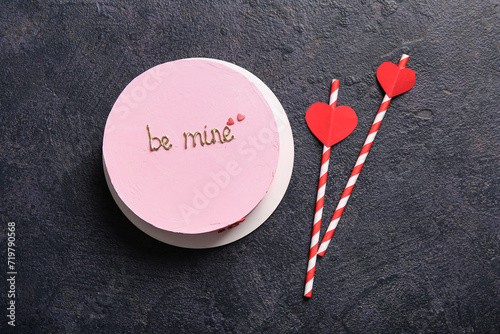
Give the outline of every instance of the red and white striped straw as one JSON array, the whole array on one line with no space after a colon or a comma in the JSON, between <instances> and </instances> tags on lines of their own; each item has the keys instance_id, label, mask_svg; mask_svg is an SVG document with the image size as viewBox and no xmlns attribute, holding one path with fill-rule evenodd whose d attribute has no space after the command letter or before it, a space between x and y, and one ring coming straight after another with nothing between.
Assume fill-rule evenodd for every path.
<instances>
[{"instance_id":1,"label":"red and white striped straw","mask_svg":"<svg viewBox=\"0 0 500 334\"><path fill-rule=\"evenodd\" d=\"M311 297L312 293L313 283L318 249L322 215L323 211L324 200L328 171L331 148L325 145L324 144L321 164L319 181L313 226L307 271L304 295L306 297ZM331 89L329 104L335 108L337 104L337 100L339 85L339 80L333 78Z\"/></svg>"},{"instance_id":2,"label":"red and white striped straw","mask_svg":"<svg viewBox=\"0 0 500 334\"><path fill-rule=\"evenodd\" d=\"M327 249L343 212L359 175L381 124L387 110L392 99L386 94L383 99L361 151L359 155L354 168L346 185L328 228L319 248L318 255L324 256ZM404 68L408 62L409 56L403 53L398 65L399 68Z\"/></svg>"}]
</instances>

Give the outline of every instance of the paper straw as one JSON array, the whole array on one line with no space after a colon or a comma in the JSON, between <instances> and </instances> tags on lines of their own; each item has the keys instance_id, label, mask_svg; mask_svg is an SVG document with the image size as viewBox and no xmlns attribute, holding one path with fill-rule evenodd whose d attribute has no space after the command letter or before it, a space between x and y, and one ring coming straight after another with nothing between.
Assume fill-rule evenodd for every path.
<instances>
[{"instance_id":1,"label":"paper straw","mask_svg":"<svg viewBox=\"0 0 500 334\"><path fill-rule=\"evenodd\" d=\"M359 175L381 124L389 105L392 99L386 94L383 99L361 151L359 155L354 168L346 185L328 228L319 248L318 255L324 256L327 249L343 212ZM403 54L398 64L399 68L404 68L408 61L409 56L404 54Z\"/></svg>"},{"instance_id":2,"label":"paper straw","mask_svg":"<svg viewBox=\"0 0 500 334\"><path fill-rule=\"evenodd\" d=\"M311 297L316 263L319 240L325 193L331 148L325 145L324 144L320 172L319 184L318 187L315 211L313 227L310 248L304 295L306 297ZM339 80L335 79L332 82L329 104L335 108L337 104L337 100L339 84Z\"/></svg>"}]
</instances>

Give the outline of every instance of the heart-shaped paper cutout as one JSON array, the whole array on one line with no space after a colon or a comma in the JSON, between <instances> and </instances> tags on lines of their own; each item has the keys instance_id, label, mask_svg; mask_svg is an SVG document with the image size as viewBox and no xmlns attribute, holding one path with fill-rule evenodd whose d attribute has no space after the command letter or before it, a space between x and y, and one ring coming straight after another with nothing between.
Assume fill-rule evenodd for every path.
<instances>
[{"instance_id":1,"label":"heart-shaped paper cutout","mask_svg":"<svg viewBox=\"0 0 500 334\"><path fill-rule=\"evenodd\" d=\"M233 125L234 124L234 120L230 117L227 122L227 125Z\"/></svg>"},{"instance_id":2,"label":"heart-shaped paper cutout","mask_svg":"<svg viewBox=\"0 0 500 334\"><path fill-rule=\"evenodd\" d=\"M245 119L245 115L244 115L240 113L238 113L237 118L238 121L243 121Z\"/></svg>"},{"instance_id":3,"label":"heart-shaped paper cutout","mask_svg":"<svg viewBox=\"0 0 500 334\"><path fill-rule=\"evenodd\" d=\"M325 145L329 147L341 141L351 134L357 125L358 120L355 111L351 108L347 106L333 107L325 103L318 102L310 106L306 113L305 118L308 126L314 135Z\"/></svg>"},{"instance_id":4,"label":"heart-shaped paper cutout","mask_svg":"<svg viewBox=\"0 0 500 334\"><path fill-rule=\"evenodd\" d=\"M415 71L405 68L400 68L393 63L389 62L384 62L378 67L377 72L377 78L382 87L386 93L390 98L399 95L408 91L413 87L416 81Z\"/></svg>"}]
</instances>

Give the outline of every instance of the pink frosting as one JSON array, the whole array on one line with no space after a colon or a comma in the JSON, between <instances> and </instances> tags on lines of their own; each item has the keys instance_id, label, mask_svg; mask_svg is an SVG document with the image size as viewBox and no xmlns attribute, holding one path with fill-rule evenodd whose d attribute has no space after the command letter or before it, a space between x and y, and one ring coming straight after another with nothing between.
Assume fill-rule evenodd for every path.
<instances>
[{"instance_id":1,"label":"pink frosting","mask_svg":"<svg viewBox=\"0 0 500 334\"><path fill-rule=\"evenodd\" d=\"M133 80L120 95L108 116L103 138L103 158L113 187L121 199L137 216L160 229L187 234L197 234L213 231L233 224L252 211L268 191L276 169L279 150L279 137L271 108L256 86L239 71L218 61L197 58L180 60L159 65L145 72ZM185 149L185 132L207 132L209 142L212 138L211 129L216 128L222 134L230 116L234 121L227 139L234 137L233 141L220 143L216 134L217 142L210 145L201 146L198 137L196 148L192 144L192 138L188 137L188 145ZM162 146L156 151L151 151L147 125L153 137L169 136L167 147L172 146L168 151ZM159 146L159 140L153 140L153 147ZM238 122L238 114L246 116Z\"/></svg>"}]
</instances>

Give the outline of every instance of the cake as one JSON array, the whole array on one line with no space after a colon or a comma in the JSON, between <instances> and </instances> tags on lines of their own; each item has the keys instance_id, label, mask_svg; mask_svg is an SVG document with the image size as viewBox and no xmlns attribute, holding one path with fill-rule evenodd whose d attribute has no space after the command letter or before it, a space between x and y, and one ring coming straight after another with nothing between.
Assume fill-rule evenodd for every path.
<instances>
[{"instance_id":1,"label":"cake","mask_svg":"<svg viewBox=\"0 0 500 334\"><path fill-rule=\"evenodd\" d=\"M193 58L174 61L159 65L139 75L124 89L113 106L106 123L103 140L103 162L109 186L116 200L122 203L121 207L130 219L130 213L148 224L165 231L183 234L199 234L223 230L240 222L256 208L269 190L276 172L280 147L280 139L275 116L269 103L252 79L235 65L212 59Z\"/></svg>"}]
</instances>

